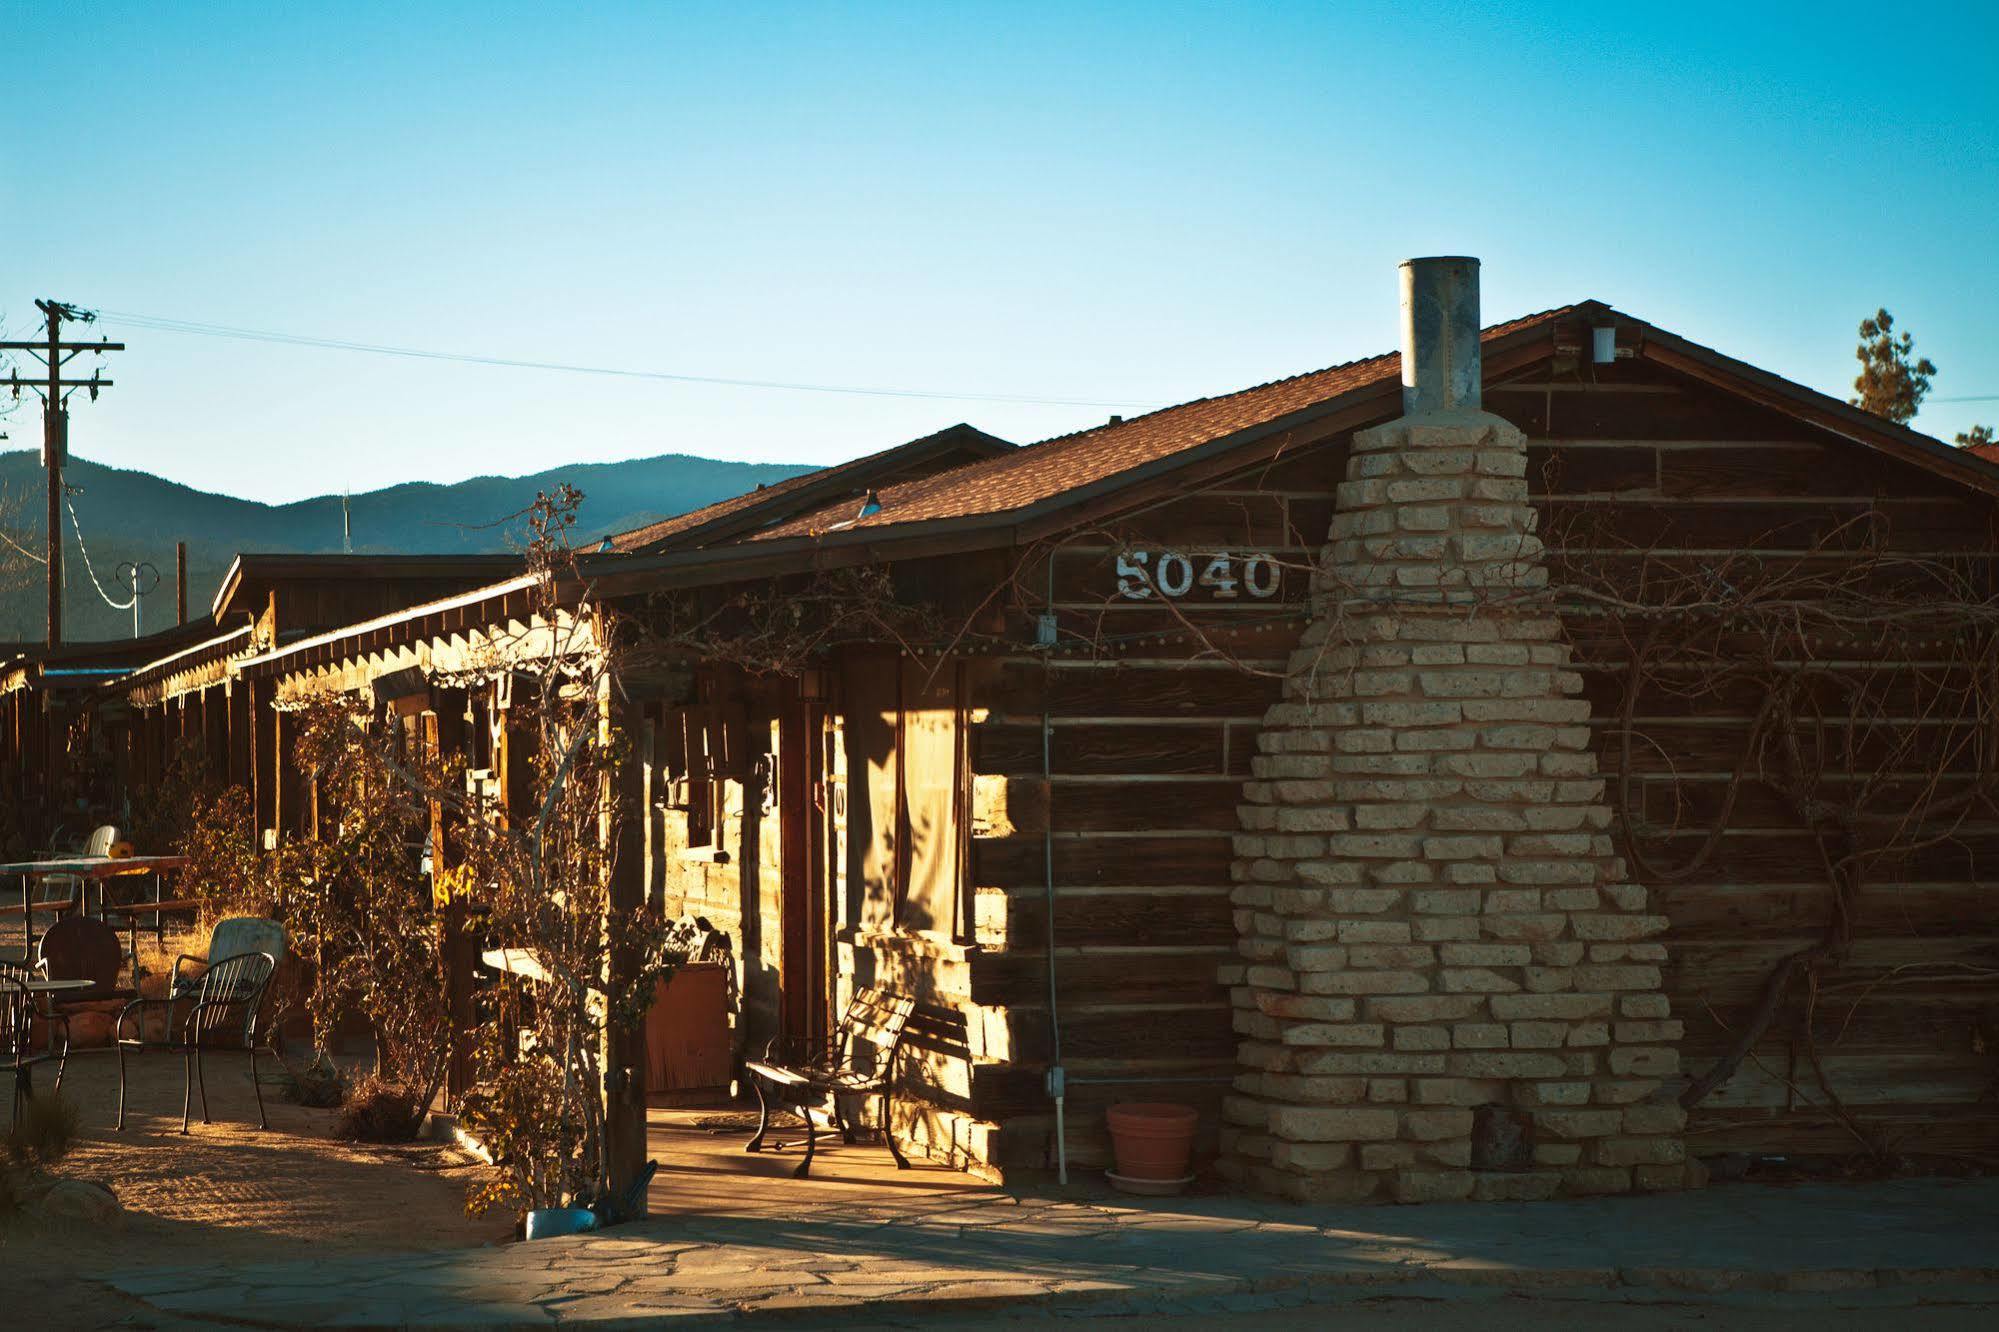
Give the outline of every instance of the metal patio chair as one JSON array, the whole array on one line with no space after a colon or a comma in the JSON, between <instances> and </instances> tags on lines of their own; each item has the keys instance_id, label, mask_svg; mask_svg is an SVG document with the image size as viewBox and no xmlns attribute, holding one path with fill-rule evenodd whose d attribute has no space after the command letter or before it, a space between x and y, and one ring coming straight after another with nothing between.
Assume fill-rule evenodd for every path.
<instances>
[{"instance_id":1,"label":"metal patio chair","mask_svg":"<svg viewBox=\"0 0 1999 1332\"><path fill-rule=\"evenodd\" d=\"M87 906L85 881L78 876L58 874L42 877L39 886L39 901L45 903L74 899L79 913ZM82 846L73 852L51 850L49 858L58 859L73 855L95 858L107 856L118 840L118 829L112 825L101 825L94 829Z\"/></svg>"},{"instance_id":2,"label":"metal patio chair","mask_svg":"<svg viewBox=\"0 0 1999 1332\"><path fill-rule=\"evenodd\" d=\"M204 1125L210 1122L202 1057L205 1052L240 1051L248 1054L262 1129L269 1129L258 1073L257 1056L276 1052L259 1044L258 1020L264 997L276 968L276 959L270 952L248 952L207 962L185 955L177 959L168 993L165 998L133 1000L120 1012L116 1030L120 1084L117 1129L125 1128L127 1051L141 1055L147 1048L183 1054L186 1064L182 1133L187 1133L194 1089L200 1087ZM160 1037L148 1040L145 1017L150 1009L165 1010ZM182 976L184 963L204 967L198 976ZM133 1037L126 1034L127 1020L137 1015ZM184 1015L176 1011L179 1005L186 1005Z\"/></svg>"},{"instance_id":3,"label":"metal patio chair","mask_svg":"<svg viewBox=\"0 0 1999 1332\"><path fill-rule=\"evenodd\" d=\"M0 1071L12 1071L12 1117L17 1123L23 1103L32 1095L32 1071L35 1066L55 1058L58 1070L53 1091L59 1096L69 1048L67 1020L49 1011L28 988L28 982L38 974L34 969L0 961ZM42 1024L44 1050L35 1052L35 1024L39 1018ZM56 1030L62 1031L60 1052L56 1046Z\"/></svg>"},{"instance_id":4,"label":"metal patio chair","mask_svg":"<svg viewBox=\"0 0 1999 1332\"><path fill-rule=\"evenodd\" d=\"M65 994L52 1000L58 1009L87 1003L138 998L135 988L117 985L125 960L116 929L100 920L75 913L56 922L38 940L36 952L41 973L55 979L90 980L92 989Z\"/></svg>"}]
</instances>

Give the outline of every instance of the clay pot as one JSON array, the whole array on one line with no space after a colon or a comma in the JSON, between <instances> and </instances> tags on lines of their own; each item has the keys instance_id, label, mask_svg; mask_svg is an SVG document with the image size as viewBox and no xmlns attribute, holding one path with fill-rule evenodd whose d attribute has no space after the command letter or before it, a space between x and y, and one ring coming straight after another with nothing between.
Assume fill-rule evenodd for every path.
<instances>
[{"instance_id":1,"label":"clay pot","mask_svg":"<svg viewBox=\"0 0 1999 1332\"><path fill-rule=\"evenodd\" d=\"M71 1014L67 1025L71 1047L76 1049L109 1046L112 1042L116 1015L86 1009Z\"/></svg>"},{"instance_id":2,"label":"clay pot","mask_svg":"<svg viewBox=\"0 0 1999 1332\"><path fill-rule=\"evenodd\" d=\"M1199 1116L1193 1107L1175 1103L1147 1102L1114 1104L1106 1113L1119 1175L1130 1180L1182 1181L1188 1176L1193 1140Z\"/></svg>"}]
</instances>

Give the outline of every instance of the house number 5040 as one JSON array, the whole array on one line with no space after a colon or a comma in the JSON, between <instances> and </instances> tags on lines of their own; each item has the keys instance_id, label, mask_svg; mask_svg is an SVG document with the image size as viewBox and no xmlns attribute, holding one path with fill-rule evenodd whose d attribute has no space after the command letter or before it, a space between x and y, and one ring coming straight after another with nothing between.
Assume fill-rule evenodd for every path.
<instances>
[{"instance_id":1,"label":"house number 5040","mask_svg":"<svg viewBox=\"0 0 1999 1332\"><path fill-rule=\"evenodd\" d=\"M1159 595L1169 598L1183 598L1198 586L1215 599L1234 599L1245 591L1249 597L1262 599L1274 596L1280 587L1280 569L1267 553L1238 557L1229 552L1191 555L1171 550L1154 553L1135 549L1121 554L1117 560L1118 596L1136 601Z\"/></svg>"}]
</instances>

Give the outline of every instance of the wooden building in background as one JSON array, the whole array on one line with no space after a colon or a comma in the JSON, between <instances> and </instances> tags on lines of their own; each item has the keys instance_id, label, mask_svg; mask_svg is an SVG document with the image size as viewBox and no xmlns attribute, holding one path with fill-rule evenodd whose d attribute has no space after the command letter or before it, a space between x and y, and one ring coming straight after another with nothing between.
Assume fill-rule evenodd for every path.
<instances>
[{"instance_id":1,"label":"wooden building in background","mask_svg":"<svg viewBox=\"0 0 1999 1332\"><path fill-rule=\"evenodd\" d=\"M175 628L132 641L71 645L54 656L26 650L0 680L6 729L0 736L0 766L19 795L22 831L37 848L51 835L65 845L97 822L125 826L138 800L161 782L177 754L185 754L214 780L253 789L262 808L269 808L277 788L277 714L236 675L236 664L316 632L494 579L521 566L514 555L361 555L240 554L228 570L207 612Z\"/></svg>"}]
</instances>

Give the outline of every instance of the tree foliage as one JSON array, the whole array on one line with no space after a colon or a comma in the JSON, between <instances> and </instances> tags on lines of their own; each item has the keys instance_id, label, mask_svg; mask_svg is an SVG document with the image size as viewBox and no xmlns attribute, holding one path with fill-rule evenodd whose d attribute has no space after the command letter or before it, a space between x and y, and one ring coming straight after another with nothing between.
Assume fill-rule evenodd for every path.
<instances>
[{"instance_id":1,"label":"tree foliage","mask_svg":"<svg viewBox=\"0 0 1999 1332\"><path fill-rule=\"evenodd\" d=\"M1993 446L1999 439L1992 427L1980 424L1956 435L1955 442L1959 447L1972 448Z\"/></svg>"},{"instance_id":2,"label":"tree foliage","mask_svg":"<svg viewBox=\"0 0 1999 1332\"><path fill-rule=\"evenodd\" d=\"M316 976L309 1003L317 1047L326 1050L341 1019L358 1014L376 1034L378 1080L410 1094L412 1133L443 1082L450 1040L443 933L421 856L430 831L430 806L405 794L405 786L443 783L448 767L397 719L377 720L344 702L328 701L300 713L296 761L317 783L321 837L287 845L294 882L285 908L291 930L311 955Z\"/></svg>"},{"instance_id":3,"label":"tree foliage","mask_svg":"<svg viewBox=\"0 0 1999 1332\"><path fill-rule=\"evenodd\" d=\"M538 498L528 517L528 564L539 580L531 638L497 645L489 673L509 679L510 732L523 740L532 796L519 807L498 810L446 787L431 796L459 811L451 880L488 944L529 958L539 978L480 1029L480 1084L467 1099L466 1118L485 1137L507 1145L498 1150L504 1174L470 1201L475 1210L508 1202L524 1209L610 1201L609 1098L620 1075L605 1060L609 1032L640 1025L658 981L670 973L669 929L656 910L614 910L610 894L624 811L615 780L630 744L613 723L621 634L612 617L584 590L569 541L582 494L566 486Z\"/></svg>"},{"instance_id":4,"label":"tree foliage","mask_svg":"<svg viewBox=\"0 0 1999 1332\"><path fill-rule=\"evenodd\" d=\"M1936 373L1936 366L1926 357L1915 356L1912 335L1905 330L1896 335L1892 316L1884 307L1859 324L1860 341L1854 353L1862 368L1854 383L1856 394L1850 402L1896 423L1905 424L1915 417Z\"/></svg>"}]
</instances>

